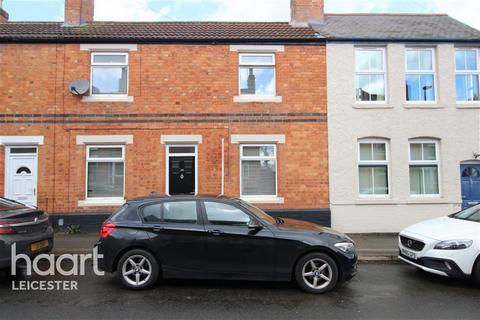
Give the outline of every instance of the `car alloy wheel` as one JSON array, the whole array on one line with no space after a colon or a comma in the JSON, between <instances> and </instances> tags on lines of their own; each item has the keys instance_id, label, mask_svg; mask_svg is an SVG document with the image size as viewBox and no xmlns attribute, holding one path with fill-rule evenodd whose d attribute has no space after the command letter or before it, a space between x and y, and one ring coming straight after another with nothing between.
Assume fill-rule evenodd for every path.
<instances>
[{"instance_id":1,"label":"car alloy wheel","mask_svg":"<svg viewBox=\"0 0 480 320\"><path fill-rule=\"evenodd\" d=\"M152 274L152 265L150 261L146 257L139 255L134 255L125 260L122 267L122 274L126 282L133 286L139 287L143 285L148 282Z\"/></svg>"},{"instance_id":2,"label":"car alloy wheel","mask_svg":"<svg viewBox=\"0 0 480 320\"><path fill-rule=\"evenodd\" d=\"M327 262L319 258L315 258L310 260L305 263L302 269L302 276L304 281L306 285L315 290L320 290L325 288L331 283L333 275L331 266Z\"/></svg>"},{"instance_id":3,"label":"car alloy wheel","mask_svg":"<svg viewBox=\"0 0 480 320\"><path fill-rule=\"evenodd\" d=\"M119 261L118 265L117 274L118 277L126 288L140 290L149 288L155 284L160 273L160 268L156 259L150 252L140 249L134 249L124 254Z\"/></svg>"}]
</instances>

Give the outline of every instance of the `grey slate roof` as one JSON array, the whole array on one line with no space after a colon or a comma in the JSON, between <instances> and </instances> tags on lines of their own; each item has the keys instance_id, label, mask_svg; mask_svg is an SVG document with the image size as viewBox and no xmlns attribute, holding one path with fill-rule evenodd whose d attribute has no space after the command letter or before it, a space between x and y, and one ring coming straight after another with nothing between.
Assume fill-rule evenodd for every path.
<instances>
[{"instance_id":1,"label":"grey slate roof","mask_svg":"<svg viewBox=\"0 0 480 320\"><path fill-rule=\"evenodd\" d=\"M319 41L318 36L311 27L294 28L287 22L95 22L79 26L65 26L60 22L9 22L0 24L0 42L114 42L118 41L135 42L210 42L219 41L242 42L254 41L263 42L284 42Z\"/></svg>"},{"instance_id":2,"label":"grey slate roof","mask_svg":"<svg viewBox=\"0 0 480 320\"><path fill-rule=\"evenodd\" d=\"M320 35L334 41L349 40L357 40L416 41L480 41L480 31L466 25L444 14L327 14L323 22L312 26Z\"/></svg>"}]
</instances>

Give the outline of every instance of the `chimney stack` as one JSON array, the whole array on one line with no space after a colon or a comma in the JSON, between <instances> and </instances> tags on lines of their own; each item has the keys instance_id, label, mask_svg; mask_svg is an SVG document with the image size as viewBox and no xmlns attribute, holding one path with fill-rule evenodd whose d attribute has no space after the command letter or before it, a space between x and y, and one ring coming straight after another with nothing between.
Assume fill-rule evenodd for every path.
<instances>
[{"instance_id":1,"label":"chimney stack","mask_svg":"<svg viewBox=\"0 0 480 320\"><path fill-rule=\"evenodd\" d=\"M324 17L324 0L291 0L291 19L290 24L294 27L305 27L309 25L309 22L316 22L323 21Z\"/></svg>"},{"instance_id":2,"label":"chimney stack","mask_svg":"<svg viewBox=\"0 0 480 320\"><path fill-rule=\"evenodd\" d=\"M3 9L3 0L0 0L0 23L4 22L8 22L9 18L9 14Z\"/></svg>"},{"instance_id":3,"label":"chimney stack","mask_svg":"<svg viewBox=\"0 0 480 320\"><path fill-rule=\"evenodd\" d=\"M65 0L65 16L64 21L65 25L76 26L94 21L94 0Z\"/></svg>"}]
</instances>

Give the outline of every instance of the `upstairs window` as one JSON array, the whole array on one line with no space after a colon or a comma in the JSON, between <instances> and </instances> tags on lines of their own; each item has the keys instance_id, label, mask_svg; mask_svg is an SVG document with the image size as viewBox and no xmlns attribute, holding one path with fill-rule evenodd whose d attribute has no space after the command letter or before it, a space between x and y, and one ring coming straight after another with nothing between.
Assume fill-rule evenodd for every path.
<instances>
[{"instance_id":1,"label":"upstairs window","mask_svg":"<svg viewBox=\"0 0 480 320\"><path fill-rule=\"evenodd\" d=\"M356 98L357 102L386 101L386 88L385 84L386 80L385 54L385 50L381 48L358 48L355 50L356 68Z\"/></svg>"},{"instance_id":2,"label":"upstairs window","mask_svg":"<svg viewBox=\"0 0 480 320\"><path fill-rule=\"evenodd\" d=\"M275 96L276 92L275 73L275 54L239 54L239 88L241 96Z\"/></svg>"},{"instance_id":3,"label":"upstairs window","mask_svg":"<svg viewBox=\"0 0 480 320\"><path fill-rule=\"evenodd\" d=\"M411 48L406 50L406 98L407 102L436 102L435 72L434 49L428 48Z\"/></svg>"},{"instance_id":4,"label":"upstairs window","mask_svg":"<svg viewBox=\"0 0 480 320\"><path fill-rule=\"evenodd\" d=\"M106 96L111 95L128 95L128 53L92 53L91 58L91 95L102 95Z\"/></svg>"},{"instance_id":5,"label":"upstairs window","mask_svg":"<svg viewBox=\"0 0 480 320\"><path fill-rule=\"evenodd\" d=\"M411 195L439 195L439 162L438 143L435 141L415 141L410 143L409 157L410 183L410 191Z\"/></svg>"},{"instance_id":6,"label":"upstairs window","mask_svg":"<svg viewBox=\"0 0 480 320\"><path fill-rule=\"evenodd\" d=\"M476 49L457 49L456 52L456 98L458 102L471 102L480 101L479 93L480 89L479 84L479 76L480 72L478 50Z\"/></svg>"},{"instance_id":7,"label":"upstairs window","mask_svg":"<svg viewBox=\"0 0 480 320\"><path fill-rule=\"evenodd\" d=\"M389 164L388 155L388 145L386 141L379 140L371 141L365 140L359 142L359 161L358 165L359 171L359 192L360 196L385 196L389 195L389 191L388 168Z\"/></svg>"}]
</instances>

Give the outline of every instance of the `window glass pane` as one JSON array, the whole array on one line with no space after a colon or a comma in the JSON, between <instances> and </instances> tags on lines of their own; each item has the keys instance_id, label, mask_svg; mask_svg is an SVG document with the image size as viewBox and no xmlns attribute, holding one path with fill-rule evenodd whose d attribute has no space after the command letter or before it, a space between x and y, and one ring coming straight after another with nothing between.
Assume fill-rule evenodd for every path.
<instances>
[{"instance_id":1,"label":"window glass pane","mask_svg":"<svg viewBox=\"0 0 480 320\"><path fill-rule=\"evenodd\" d=\"M468 75L457 75L456 78L456 100L459 101L467 101L469 100L468 89Z\"/></svg>"},{"instance_id":2,"label":"window glass pane","mask_svg":"<svg viewBox=\"0 0 480 320\"><path fill-rule=\"evenodd\" d=\"M128 67L92 67L92 94L127 94L127 81Z\"/></svg>"},{"instance_id":3,"label":"window glass pane","mask_svg":"<svg viewBox=\"0 0 480 320\"><path fill-rule=\"evenodd\" d=\"M368 71L370 68L370 52L366 50L357 50L356 53L356 67L358 71Z\"/></svg>"},{"instance_id":4,"label":"window glass pane","mask_svg":"<svg viewBox=\"0 0 480 320\"><path fill-rule=\"evenodd\" d=\"M360 146L360 160L363 161L369 161L373 160L372 157L372 144L361 143Z\"/></svg>"},{"instance_id":5,"label":"window glass pane","mask_svg":"<svg viewBox=\"0 0 480 320\"><path fill-rule=\"evenodd\" d=\"M273 56L267 55L269 56L257 55L242 55L241 58L241 64L253 64L251 65L260 64L272 64L274 63L274 59Z\"/></svg>"},{"instance_id":6,"label":"window glass pane","mask_svg":"<svg viewBox=\"0 0 480 320\"><path fill-rule=\"evenodd\" d=\"M37 148L11 148L10 151L11 154L32 154L37 153Z\"/></svg>"},{"instance_id":7,"label":"window glass pane","mask_svg":"<svg viewBox=\"0 0 480 320\"><path fill-rule=\"evenodd\" d=\"M242 183L242 195L276 195L276 185L275 160L242 160L242 177L241 175Z\"/></svg>"},{"instance_id":8,"label":"window glass pane","mask_svg":"<svg viewBox=\"0 0 480 320\"><path fill-rule=\"evenodd\" d=\"M420 50L419 53L419 64L420 70L433 70L433 62L432 51L428 50Z\"/></svg>"},{"instance_id":9,"label":"window glass pane","mask_svg":"<svg viewBox=\"0 0 480 320\"><path fill-rule=\"evenodd\" d=\"M87 197L91 198L100 197L123 197L124 166L124 162L117 163L101 162L97 163L93 162L88 162L88 180Z\"/></svg>"},{"instance_id":10,"label":"window glass pane","mask_svg":"<svg viewBox=\"0 0 480 320\"><path fill-rule=\"evenodd\" d=\"M240 93L243 95L266 95L273 96L275 93L274 67L240 67Z\"/></svg>"},{"instance_id":11,"label":"window glass pane","mask_svg":"<svg viewBox=\"0 0 480 320\"><path fill-rule=\"evenodd\" d=\"M381 160L385 161L386 159L386 145L382 143L376 143L372 145L373 147L373 156L374 160Z\"/></svg>"},{"instance_id":12,"label":"window glass pane","mask_svg":"<svg viewBox=\"0 0 480 320\"><path fill-rule=\"evenodd\" d=\"M383 167L375 167L373 168L374 174L374 194L377 195L387 195L388 193L388 171L386 166L381 166Z\"/></svg>"},{"instance_id":13,"label":"window glass pane","mask_svg":"<svg viewBox=\"0 0 480 320\"><path fill-rule=\"evenodd\" d=\"M153 204L155 205L150 205L143 208L142 212L142 216L145 222L150 223L152 223L161 222L162 218L161 217L161 212L162 204Z\"/></svg>"},{"instance_id":14,"label":"window glass pane","mask_svg":"<svg viewBox=\"0 0 480 320\"><path fill-rule=\"evenodd\" d=\"M165 202L163 208L163 217L164 221L169 222L197 222L197 206L195 201L179 201L177 202Z\"/></svg>"},{"instance_id":15,"label":"window glass pane","mask_svg":"<svg viewBox=\"0 0 480 320\"><path fill-rule=\"evenodd\" d=\"M419 144L413 143L411 144L410 145L410 159L414 161L419 161L423 160L422 155L422 144Z\"/></svg>"},{"instance_id":16,"label":"window glass pane","mask_svg":"<svg viewBox=\"0 0 480 320\"><path fill-rule=\"evenodd\" d=\"M195 153L195 147L169 147L169 152L172 153Z\"/></svg>"},{"instance_id":17,"label":"window glass pane","mask_svg":"<svg viewBox=\"0 0 480 320\"><path fill-rule=\"evenodd\" d=\"M410 166L410 192L413 196L414 195L424 194L423 184L422 167L414 166Z\"/></svg>"},{"instance_id":18,"label":"window glass pane","mask_svg":"<svg viewBox=\"0 0 480 320\"><path fill-rule=\"evenodd\" d=\"M384 76L380 74L362 74L356 76L357 80L357 101L385 101L385 85Z\"/></svg>"},{"instance_id":19,"label":"window glass pane","mask_svg":"<svg viewBox=\"0 0 480 320\"><path fill-rule=\"evenodd\" d=\"M434 75L412 75L410 74L406 76L407 97L407 101L435 101Z\"/></svg>"},{"instance_id":20,"label":"window glass pane","mask_svg":"<svg viewBox=\"0 0 480 320\"><path fill-rule=\"evenodd\" d=\"M439 192L438 177L438 168L435 166L432 166L428 167L424 167L423 169L424 173L425 185L425 193L428 194L438 194Z\"/></svg>"},{"instance_id":21,"label":"window glass pane","mask_svg":"<svg viewBox=\"0 0 480 320\"><path fill-rule=\"evenodd\" d=\"M362 166L360 167L359 168L359 191L360 195L369 195L373 194L374 190L373 189L373 177L372 172L373 168L371 167L366 167Z\"/></svg>"},{"instance_id":22,"label":"window glass pane","mask_svg":"<svg viewBox=\"0 0 480 320\"><path fill-rule=\"evenodd\" d=\"M479 82L479 76L477 75L472 75L470 76L471 84L469 88L469 101L478 101L480 100L480 96L479 89L480 91Z\"/></svg>"},{"instance_id":23,"label":"window glass pane","mask_svg":"<svg viewBox=\"0 0 480 320\"><path fill-rule=\"evenodd\" d=\"M270 157L274 157L275 155L275 150L274 146L243 146L243 156L249 156L247 157L255 156Z\"/></svg>"},{"instance_id":24,"label":"window glass pane","mask_svg":"<svg viewBox=\"0 0 480 320\"><path fill-rule=\"evenodd\" d=\"M125 64L126 62L126 56L124 55L94 55L93 60L94 63L100 63L98 64L105 63L114 63Z\"/></svg>"},{"instance_id":25,"label":"window glass pane","mask_svg":"<svg viewBox=\"0 0 480 320\"><path fill-rule=\"evenodd\" d=\"M416 50L408 50L406 51L407 57L407 70L418 70L420 69L418 51Z\"/></svg>"},{"instance_id":26,"label":"window glass pane","mask_svg":"<svg viewBox=\"0 0 480 320\"><path fill-rule=\"evenodd\" d=\"M356 65L358 71L383 71L383 51L379 50L366 50L362 49L356 51Z\"/></svg>"},{"instance_id":27,"label":"window glass pane","mask_svg":"<svg viewBox=\"0 0 480 320\"><path fill-rule=\"evenodd\" d=\"M426 160L436 160L436 145L433 143L426 143L428 144L423 144L423 159Z\"/></svg>"},{"instance_id":28,"label":"window glass pane","mask_svg":"<svg viewBox=\"0 0 480 320\"><path fill-rule=\"evenodd\" d=\"M465 52L466 65L466 69L469 70L474 70L474 71L478 69L477 64L477 60L476 51L472 50L469 50Z\"/></svg>"},{"instance_id":29,"label":"window glass pane","mask_svg":"<svg viewBox=\"0 0 480 320\"><path fill-rule=\"evenodd\" d=\"M206 214L209 222L213 224L241 225L247 225L250 220L250 218L246 213L239 209L233 206L221 203L215 202L211 202L205 201L205 206Z\"/></svg>"},{"instance_id":30,"label":"window glass pane","mask_svg":"<svg viewBox=\"0 0 480 320\"><path fill-rule=\"evenodd\" d=\"M89 157L92 158L117 158L121 159L123 156L123 148L119 147L115 148L99 147L92 147L90 148L89 149Z\"/></svg>"},{"instance_id":31,"label":"window glass pane","mask_svg":"<svg viewBox=\"0 0 480 320\"><path fill-rule=\"evenodd\" d=\"M456 70L466 70L465 59L465 51L463 50L456 50L455 56L456 66Z\"/></svg>"}]
</instances>

